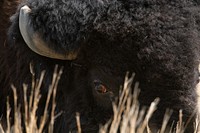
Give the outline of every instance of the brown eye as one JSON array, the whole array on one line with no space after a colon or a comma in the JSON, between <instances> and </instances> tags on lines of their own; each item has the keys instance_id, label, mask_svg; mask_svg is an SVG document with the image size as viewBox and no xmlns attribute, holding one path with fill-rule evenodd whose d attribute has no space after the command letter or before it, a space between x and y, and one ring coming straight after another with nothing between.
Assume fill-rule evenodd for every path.
<instances>
[{"instance_id":1,"label":"brown eye","mask_svg":"<svg viewBox=\"0 0 200 133\"><path fill-rule=\"evenodd\" d=\"M107 93L108 92L107 87L100 82L98 81L94 81L94 86L96 91L99 93L104 94L102 93Z\"/></svg>"}]
</instances>

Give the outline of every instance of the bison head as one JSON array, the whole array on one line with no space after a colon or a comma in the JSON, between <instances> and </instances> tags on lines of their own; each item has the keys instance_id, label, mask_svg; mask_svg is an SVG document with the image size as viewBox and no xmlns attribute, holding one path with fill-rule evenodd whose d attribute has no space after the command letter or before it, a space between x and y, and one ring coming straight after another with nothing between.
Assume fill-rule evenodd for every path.
<instances>
[{"instance_id":1,"label":"bison head","mask_svg":"<svg viewBox=\"0 0 200 133\"><path fill-rule=\"evenodd\" d=\"M132 61L127 61L133 59L129 53L130 53L132 46L127 47L132 40L129 40L130 36L127 35L131 31L127 28L131 26L127 14L122 14L121 16L116 16L112 13L119 13L115 8L122 5L113 5L113 7L109 7L109 14L107 11L108 5L112 5L112 4L102 1L91 3L90 2L78 3L78 4L73 1L60 2L40 1L30 1L21 4L15 15L11 18L12 22L8 35L10 38L9 47L10 45L10 51L16 51L18 55L25 54L20 59L26 60L27 64L31 62L34 64L37 77L43 69L47 71L46 75L46 80L43 86L43 93L46 94L53 69L56 63L64 67L64 72L60 81L59 85L57 103L57 112L63 112L61 117L56 119L56 125L58 132L64 132L76 130L75 113L80 111L83 131L88 132L92 132L97 131L100 123L104 123L112 116L112 103L118 95L119 89L123 82L124 77L127 70L131 70L131 65ZM19 78L13 83L20 86L22 82L30 83L30 78L22 79L24 78ZM118 39L118 37L127 36L126 39ZM26 62L17 61L20 66ZM115 22L116 26L107 26L114 22ZM127 19L123 19L124 15L126 15ZM110 14L110 17L105 17ZM108 22L105 21L109 18Z\"/></svg>"},{"instance_id":2,"label":"bison head","mask_svg":"<svg viewBox=\"0 0 200 133\"><path fill-rule=\"evenodd\" d=\"M46 79L43 85L43 93L46 94L51 76L56 63L65 68L58 87L57 106L56 112L63 112L62 116L55 120L58 132L65 132L75 130L76 126L74 114L80 111L82 127L85 132L92 132L97 131L100 123L104 123L112 115L112 102L118 94L119 87L123 82L126 71L136 72L136 78L141 84L141 104L148 105L156 97L161 97L161 102L156 116L154 122L160 123L166 107L173 108L176 116L179 109L183 107L187 118L195 108L196 94L194 89L198 79L198 73L197 68L199 60L199 33L196 28L198 27L191 17L199 17L193 10L188 9L194 7L195 2L182 0L173 2L156 0L152 1L124 0L65 0L29 0L20 5L18 10L15 15L11 18L12 23L8 33L9 40L7 46L4 50L6 54L1 57L3 64L0 69L5 69L9 74L4 74L7 84L13 83L19 86L24 82L30 84L31 80L27 74L29 70L28 66L30 62L34 62L36 78L44 68L46 71ZM178 117L173 117L176 121Z\"/></svg>"}]
</instances>

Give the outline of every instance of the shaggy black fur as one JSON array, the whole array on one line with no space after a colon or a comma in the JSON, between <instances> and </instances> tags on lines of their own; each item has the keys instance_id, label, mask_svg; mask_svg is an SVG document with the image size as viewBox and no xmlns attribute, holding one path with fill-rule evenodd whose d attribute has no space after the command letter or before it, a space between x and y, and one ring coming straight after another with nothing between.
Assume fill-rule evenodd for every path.
<instances>
[{"instance_id":1,"label":"shaggy black fur","mask_svg":"<svg viewBox=\"0 0 200 133\"><path fill-rule=\"evenodd\" d=\"M117 95L120 84L123 84L124 74L128 71L136 73L136 80L140 82L141 93L140 98L141 105L149 105L156 97L160 97L161 100L156 114L152 120L159 126L166 108L172 108L174 112L171 120L177 120L178 109L182 109L186 120L196 109L197 97L195 86L198 82L198 73L200 37L200 15L200 3L196 0L97 0L26 0L28 1L20 4L18 9L11 19L12 23L8 32L8 39L1 37L1 40L6 40L6 44L1 41L0 48L0 86L1 90L0 97L0 113L4 115L6 96L12 94L10 84L12 83L19 88L18 93L22 94L21 86L24 83L30 84L31 75L29 74L29 63L33 62L37 78L42 70L46 70L46 76L42 92L45 96L49 85L55 64L64 65L64 72L58 87L57 104L56 112L63 112L62 116L56 119L55 132L64 132L76 130L75 116L75 112L80 112L81 116L82 128L84 132L97 132L99 125L109 119L112 113L110 95L105 95L99 94L94 90L95 86L92 81L98 80L110 88L110 91ZM72 61L64 61L52 59L38 55L30 50L25 43L20 33L18 24L19 8L26 4L32 9L31 18L31 24L35 31L42 33L44 39L48 42L53 42L50 47L62 52L69 51L81 48L77 59Z\"/></svg>"}]
</instances>

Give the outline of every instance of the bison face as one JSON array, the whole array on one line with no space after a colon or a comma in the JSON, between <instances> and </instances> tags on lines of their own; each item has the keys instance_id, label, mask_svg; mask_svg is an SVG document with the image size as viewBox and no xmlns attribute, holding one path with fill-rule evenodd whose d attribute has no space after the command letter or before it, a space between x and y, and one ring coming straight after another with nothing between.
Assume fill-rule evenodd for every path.
<instances>
[{"instance_id":1,"label":"bison face","mask_svg":"<svg viewBox=\"0 0 200 133\"><path fill-rule=\"evenodd\" d=\"M122 86L125 73L117 75L112 70L109 66L102 67L102 65L96 63L94 59L87 62L80 62L84 59L77 60L73 61L71 70L73 77L72 77L70 86L72 91L69 93L67 86L62 86L62 90L65 94L64 93L65 100L62 101L65 102L62 107L57 107L64 111L63 116L59 118L61 122L57 122L62 126L57 128L63 131L76 130L75 113L78 112L80 113L81 123L84 131L87 132L97 131L99 127L99 124L102 124L109 120L112 115L112 104L116 99L119 93L120 85ZM63 125L59 123L64 122ZM90 64L94 64L91 67ZM95 55L99 56L100 54ZM100 57L97 59L100 59L101 55Z\"/></svg>"},{"instance_id":2,"label":"bison face","mask_svg":"<svg viewBox=\"0 0 200 133\"><path fill-rule=\"evenodd\" d=\"M57 64L64 66L64 72L60 81L58 92L57 105L57 113L62 112L62 114L56 121L56 128L57 132L76 131L76 126L75 113L79 111L83 131L90 132L98 131L99 125L104 123L112 116L112 103L118 95L119 89L123 82L124 76L130 65L125 64L123 60L131 59L127 57L125 47L117 40L106 35L94 28L93 22L91 23L93 15L84 22L85 23L80 24L78 19L76 10L75 9L68 13L67 11L43 5L41 9L37 9L41 6L35 6L33 2L28 5L22 6L13 18L13 23L10 29L11 39L13 34L16 39L16 46L19 51L26 49L31 53L26 59L34 63L37 75L44 68L47 72L47 81L50 81L49 77L51 76L53 67ZM44 91L48 86L48 82L44 82ZM18 39L13 33L20 35ZM70 16L72 12L76 16ZM115 49L111 49L116 46L119 46ZM58 16L58 14L62 14L62 16Z\"/></svg>"},{"instance_id":3,"label":"bison face","mask_svg":"<svg viewBox=\"0 0 200 133\"><path fill-rule=\"evenodd\" d=\"M122 53L116 56L115 52L122 52L120 51L113 51L113 49L105 49L110 45L114 44L105 41L105 39L100 40L98 37L91 37L95 40L87 40L96 46L94 47L90 44L82 44L85 46L80 51L78 58L72 62L73 74L74 75L73 80L72 86L73 90L72 94L66 94L67 100L68 101L65 105L66 114L65 121L69 123L62 126L73 130L76 128L75 122L73 126L71 123L72 120L68 121L67 119L73 114L73 122L75 120L74 116L76 112L80 112L81 116L81 121L84 132L93 132L98 130L100 124L105 123L112 115L112 102L114 102L118 96L120 87L123 83L123 81L126 71L126 67L127 63L123 63L124 58L118 56L124 55ZM109 62L111 58L112 62ZM67 124L70 127L66 127Z\"/></svg>"},{"instance_id":4,"label":"bison face","mask_svg":"<svg viewBox=\"0 0 200 133\"><path fill-rule=\"evenodd\" d=\"M80 68L80 66L73 66L73 78L70 85L71 91L69 94L69 88L66 86L62 87L63 96L62 105L57 104L57 110L62 111L61 117L57 118L56 123L56 128L60 132L72 131L76 131L76 122L75 118L76 112L80 113L82 131L87 132L97 132L99 128L99 124L103 124L110 119L113 113L112 108L112 104L117 98L120 86L123 82L123 78L108 74L109 69L105 68L97 67L88 69L84 68ZM57 100L58 103L62 100ZM61 81L62 83L62 78Z\"/></svg>"}]
</instances>

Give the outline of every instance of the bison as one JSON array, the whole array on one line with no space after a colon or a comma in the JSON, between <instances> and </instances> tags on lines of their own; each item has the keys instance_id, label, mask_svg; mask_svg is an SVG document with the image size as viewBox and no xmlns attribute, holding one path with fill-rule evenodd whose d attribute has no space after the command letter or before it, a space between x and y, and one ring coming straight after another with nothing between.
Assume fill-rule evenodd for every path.
<instances>
[{"instance_id":1,"label":"bison","mask_svg":"<svg viewBox=\"0 0 200 133\"><path fill-rule=\"evenodd\" d=\"M0 114L5 118L5 109L6 97L13 95L9 84L13 84L18 88L19 102L22 102L22 83L31 84L31 76L29 73L29 63L33 64L36 77L39 77L42 70L46 70L46 74L41 93L45 96L47 94L54 68L56 64L63 67L63 73L58 86L57 103L56 112L63 111L62 115L55 120L55 132L67 132L76 130L76 124L74 116L75 112L80 112L81 116L81 125L83 132L97 132L100 124L105 123L112 115L112 102L118 94L120 86L123 82L124 77L127 71L136 73L136 77L133 82L139 81L141 90L140 99L141 105L149 105L154 98L160 97L160 103L154 117L152 118L152 122L159 128L166 108L170 108L174 110L171 120L178 121L178 111L183 108L184 120L188 119L196 110L197 106L197 99L196 86L198 82L199 76L198 68L200 56L200 32L199 28L200 18L200 3L196 0L133 0L27 0L23 2L16 0L11 1L7 0L0 1L0 31L0 86L1 90L0 97Z\"/></svg>"}]
</instances>

